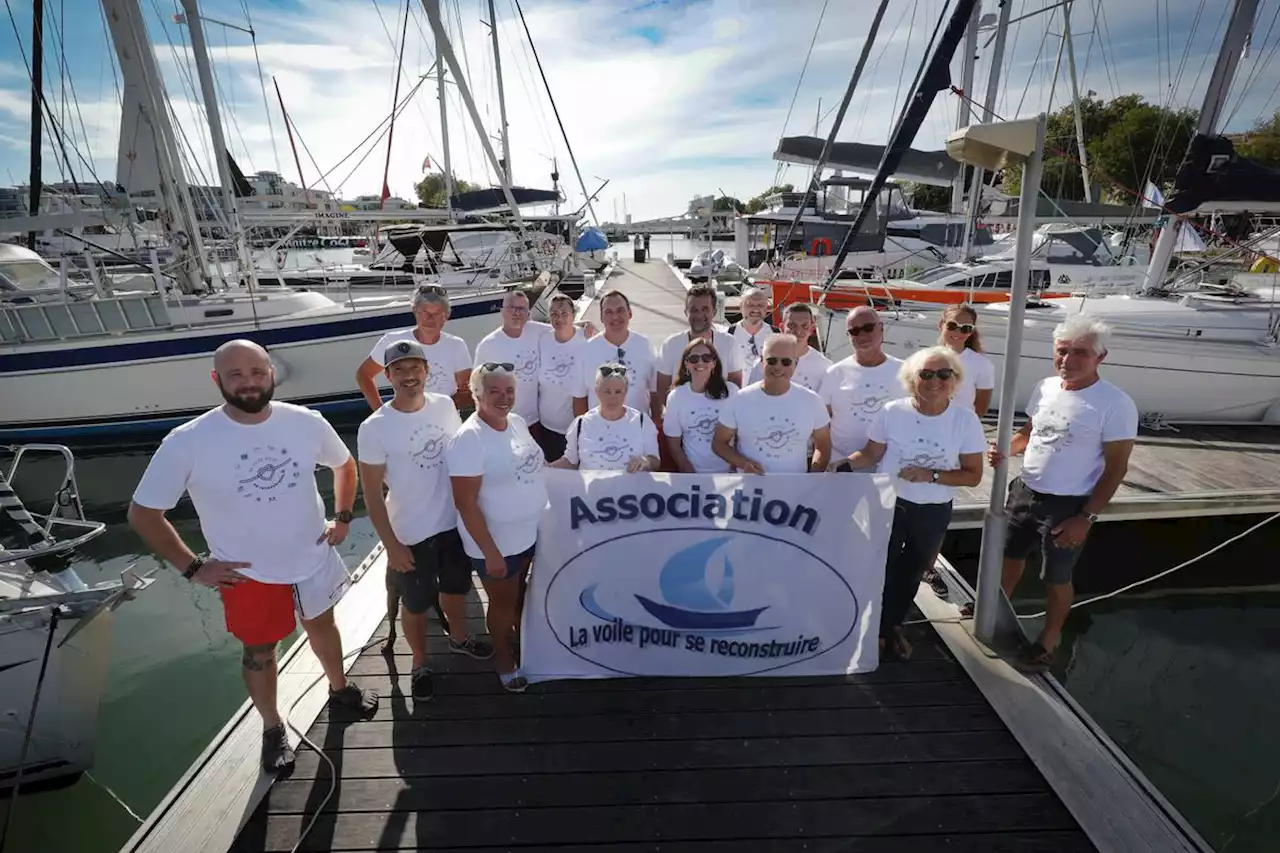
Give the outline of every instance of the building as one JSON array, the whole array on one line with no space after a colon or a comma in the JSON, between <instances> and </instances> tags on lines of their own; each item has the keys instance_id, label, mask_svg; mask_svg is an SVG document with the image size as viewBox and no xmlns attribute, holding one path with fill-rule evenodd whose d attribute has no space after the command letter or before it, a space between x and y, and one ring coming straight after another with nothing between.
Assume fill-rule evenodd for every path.
<instances>
[{"instance_id":1,"label":"building","mask_svg":"<svg viewBox=\"0 0 1280 853\"><path fill-rule=\"evenodd\" d=\"M399 197L392 196L387 198L384 203L380 195L362 195L347 203L352 209L360 211L375 211L416 210L418 206Z\"/></svg>"},{"instance_id":2,"label":"building","mask_svg":"<svg viewBox=\"0 0 1280 853\"><path fill-rule=\"evenodd\" d=\"M325 190L313 189L306 190L273 171L261 171L245 178L253 190L254 195L244 199L241 204L246 208L306 210L311 209L338 212L341 208L341 201L334 199L333 194Z\"/></svg>"}]
</instances>

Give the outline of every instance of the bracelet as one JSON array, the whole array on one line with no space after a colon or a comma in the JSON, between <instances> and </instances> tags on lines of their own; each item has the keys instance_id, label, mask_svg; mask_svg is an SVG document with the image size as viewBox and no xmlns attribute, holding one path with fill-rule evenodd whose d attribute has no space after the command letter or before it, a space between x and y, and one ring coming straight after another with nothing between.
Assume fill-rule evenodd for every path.
<instances>
[{"instance_id":1,"label":"bracelet","mask_svg":"<svg viewBox=\"0 0 1280 853\"><path fill-rule=\"evenodd\" d=\"M205 561L203 557L197 555L185 569L181 573L183 578L190 581L199 570L204 565Z\"/></svg>"}]
</instances>

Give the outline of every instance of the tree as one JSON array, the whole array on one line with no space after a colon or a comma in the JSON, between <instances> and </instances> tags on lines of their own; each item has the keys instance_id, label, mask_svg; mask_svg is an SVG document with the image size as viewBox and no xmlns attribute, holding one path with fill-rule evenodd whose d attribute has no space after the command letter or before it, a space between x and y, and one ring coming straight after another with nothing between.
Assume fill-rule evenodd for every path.
<instances>
[{"instance_id":1,"label":"tree","mask_svg":"<svg viewBox=\"0 0 1280 853\"><path fill-rule=\"evenodd\" d=\"M951 200L951 188L915 182L903 182L901 188L904 195L913 209L943 212L949 212Z\"/></svg>"},{"instance_id":2,"label":"tree","mask_svg":"<svg viewBox=\"0 0 1280 853\"><path fill-rule=\"evenodd\" d=\"M443 173L432 173L425 176L420 182L415 185L415 191L421 204L429 208L443 208L447 207L445 195L445 185ZM479 185L455 177L453 179L453 193L457 194L479 189Z\"/></svg>"},{"instance_id":3,"label":"tree","mask_svg":"<svg viewBox=\"0 0 1280 853\"><path fill-rule=\"evenodd\" d=\"M1261 165L1274 167L1280 165L1280 111L1277 111L1271 118L1257 123L1235 147L1238 154Z\"/></svg>"},{"instance_id":4,"label":"tree","mask_svg":"<svg viewBox=\"0 0 1280 853\"><path fill-rule=\"evenodd\" d=\"M786 184L772 186L760 194L748 200L745 206L745 212L750 213L755 213L764 209L766 205L766 199L770 196L781 193L791 193L796 191L793 184L788 183Z\"/></svg>"},{"instance_id":5,"label":"tree","mask_svg":"<svg viewBox=\"0 0 1280 853\"><path fill-rule=\"evenodd\" d=\"M746 207L739 199L728 196L721 196L716 198L713 204L713 211L733 211L739 213L746 212Z\"/></svg>"},{"instance_id":6,"label":"tree","mask_svg":"<svg viewBox=\"0 0 1280 853\"><path fill-rule=\"evenodd\" d=\"M1192 109L1175 110L1147 103L1139 94L1126 94L1107 102L1090 98L1081 101L1082 122L1089 162L1089 175L1096 199L1130 205L1150 180L1160 187L1172 182L1195 127L1198 113ZM1068 105L1049 116L1046 125L1045 156L1041 187L1050 198L1082 201L1084 197L1072 106ZM1004 171L1003 191L1014 196L1020 191L1021 166Z\"/></svg>"}]
</instances>

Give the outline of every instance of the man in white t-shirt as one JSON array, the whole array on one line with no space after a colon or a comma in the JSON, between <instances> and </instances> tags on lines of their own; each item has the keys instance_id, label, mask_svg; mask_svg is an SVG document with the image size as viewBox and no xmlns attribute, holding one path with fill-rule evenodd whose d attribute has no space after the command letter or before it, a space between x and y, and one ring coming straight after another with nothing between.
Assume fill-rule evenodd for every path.
<instances>
[{"instance_id":1,"label":"man in white t-shirt","mask_svg":"<svg viewBox=\"0 0 1280 853\"><path fill-rule=\"evenodd\" d=\"M1026 557L1039 545L1042 559L1042 576L1046 586L1046 618L1038 638L1018 658L1019 666L1033 672L1049 668L1073 599L1072 573L1091 527L1123 481L1137 433L1138 413L1130 396L1099 376L1099 367L1105 358L1109 327L1098 318L1077 313L1058 326L1054 334L1054 365L1058 375L1041 381L1027 405L1028 420L1011 439L1010 454L1026 453L1020 476L1011 483L1006 508L1010 521L1004 552L1002 587L1011 597L1024 570ZM993 467L1004 459L994 444L987 453Z\"/></svg>"},{"instance_id":2,"label":"man in white t-shirt","mask_svg":"<svg viewBox=\"0 0 1280 853\"><path fill-rule=\"evenodd\" d=\"M777 329L765 322L770 306L769 294L764 290L756 287L749 287L743 291L740 303L741 320L729 326L727 331L739 344L740 362L744 370L744 377L748 376L761 359L764 342L772 335L777 333Z\"/></svg>"},{"instance_id":3,"label":"man in white t-shirt","mask_svg":"<svg viewBox=\"0 0 1280 853\"><path fill-rule=\"evenodd\" d=\"M536 434L539 417L538 393L539 387L540 344L543 337L552 330L546 323L530 322L531 303L528 294L521 290L511 290L505 294L501 313L502 323L500 327L483 338L476 346L473 368L485 364L497 364L510 365L507 369L515 375L517 383L515 407L514 412L522 417L532 433Z\"/></svg>"},{"instance_id":4,"label":"man in white t-shirt","mask_svg":"<svg viewBox=\"0 0 1280 853\"><path fill-rule=\"evenodd\" d=\"M236 340L223 345L215 352L213 378L226 403L171 431L154 454L134 494L128 515L130 524L151 550L179 569L186 580L220 591L228 631L243 644L242 673L248 692L264 723L261 764L266 772L285 770L295 759L276 702L276 645L295 630L295 610L330 683L329 705L367 715L376 710L378 697L345 678L341 639L331 611L351 582L336 548L347 536L357 484L356 464L336 432L317 412L288 403L272 402L276 376L266 351L252 341ZM197 556L165 517L185 493L190 495L211 553L207 559ZM334 470L334 522L328 522L313 472L318 464Z\"/></svg>"},{"instance_id":5,"label":"man in white t-shirt","mask_svg":"<svg viewBox=\"0 0 1280 853\"><path fill-rule=\"evenodd\" d=\"M730 335L713 327L712 322L715 316L718 296L714 287L704 284L695 284L687 291L685 299L685 312L689 329L669 335L660 346L658 358L657 399L666 402L673 378L679 374L680 360L684 350L691 341L698 339L710 342L720 357L723 373L726 380L740 387L743 383L744 374L739 346Z\"/></svg>"},{"instance_id":6,"label":"man in white t-shirt","mask_svg":"<svg viewBox=\"0 0 1280 853\"><path fill-rule=\"evenodd\" d=\"M622 364L628 370L628 387L627 404L638 411L647 412L658 423L661 419L662 400L655 394L657 375L655 354L648 338L629 329L632 313L628 297L619 290L611 290L602 296L599 303L604 332L587 341L580 353L577 386L574 397L574 414L580 415L597 405L594 384L598 368L605 364Z\"/></svg>"},{"instance_id":7,"label":"man in white t-shirt","mask_svg":"<svg viewBox=\"0 0 1280 853\"><path fill-rule=\"evenodd\" d=\"M713 442L713 451L743 473L804 473L809 470L808 447L813 443L812 471L825 472L830 450L830 417L818 394L792 382L791 377L795 370L798 344L790 334L773 335L766 343L763 357L764 379L731 397L721 411Z\"/></svg>"},{"instance_id":8,"label":"man in white t-shirt","mask_svg":"<svg viewBox=\"0 0 1280 853\"><path fill-rule=\"evenodd\" d=\"M466 628L466 596L472 588L470 562L463 552L445 459L447 445L462 423L452 399L425 391L429 368L424 349L416 342L400 341L391 345L381 360L396 395L360 424L358 435L359 465L369 517L387 552L387 585L399 595L405 636L412 653L411 695L423 701L433 696L432 672L427 665L427 610L435 606L446 619L449 651L483 660L492 657L493 649L484 641L469 635ZM389 492L384 498L384 482Z\"/></svg>"},{"instance_id":9,"label":"man in white t-shirt","mask_svg":"<svg viewBox=\"0 0 1280 853\"><path fill-rule=\"evenodd\" d=\"M784 324L786 333L792 335L797 341L797 362L791 382L814 392L819 390L827 370L831 365L831 361L809 343L816 330L816 314L812 306L805 303L791 303L784 310ZM748 379L749 383L762 381L765 373L763 364L757 363Z\"/></svg>"},{"instance_id":10,"label":"man in white t-shirt","mask_svg":"<svg viewBox=\"0 0 1280 853\"><path fill-rule=\"evenodd\" d=\"M541 447L548 462L553 462L562 457L565 449L565 435L574 417L573 401L578 382L578 363L580 354L587 338L583 331L574 325L575 309L573 300L565 294L557 294L548 302L552 333L541 337L539 353L538 396L538 418L540 429L531 431Z\"/></svg>"},{"instance_id":11,"label":"man in white t-shirt","mask_svg":"<svg viewBox=\"0 0 1280 853\"><path fill-rule=\"evenodd\" d=\"M832 457L837 462L866 447L869 430L877 415L888 401L902 396L902 387L897 375L903 361L885 354L883 349L884 327L877 311L869 306L858 306L846 316L845 329L853 347L853 354L828 368L819 391L831 417Z\"/></svg>"},{"instance_id":12,"label":"man in white t-shirt","mask_svg":"<svg viewBox=\"0 0 1280 853\"><path fill-rule=\"evenodd\" d=\"M414 292L412 304L417 325L413 328L388 332L380 338L356 373L357 384L372 410L376 411L383 404L377 382L385 377L382 356L392 344L403 340L415 341L424 347L429 366L427 391L451 397L459 408L469 408L472 404L468 388L471 360L467 345L463 339L443 331L451 310L447 290L437 285L423 285Z\"/></svg>"}]
</instances>

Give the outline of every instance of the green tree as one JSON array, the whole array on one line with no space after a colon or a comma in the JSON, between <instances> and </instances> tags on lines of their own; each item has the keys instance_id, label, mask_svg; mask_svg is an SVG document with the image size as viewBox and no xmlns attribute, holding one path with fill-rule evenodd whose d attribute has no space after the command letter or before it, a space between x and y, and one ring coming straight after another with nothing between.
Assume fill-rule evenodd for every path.
<instances>
[{"instance_id":1,"label":"green tree","mask_svg":"<svg viewBox=\"0 0 1280 853\"><path fill-rule=\"evenodd\" d=\"M728 196L720 196L714 200L713 207L713 211L734 211L738 213L746 212L746 207L739 199Z\"/></svg>"},{"instance_id":2,"label":"green tree","mask_svg":"<svg viewBox=\"0 0 1280 853\"><path fill-rule=\"evenodd\" d=\"M901 188L904 195L913 209L946 212L950 211L951 193L951 188L915 182L903 182Z\"/></svg>"},{"instance_id":3,"label":"green tree","mask_svg":"<svg viewBox=\"0 0 1280 853\"><path fill-rule=\"evenodd\" d=\"M795 192L794 184L788 183L786 184L772 186L760 194L748 200L745 206L745 212L750 213L755 213L765 209L767 198L772 195L782 193L790 193Z\"/></svg>"},{"instance_id":4,"label":"green tree","mask_svg":"<svg viewBox=\"0 0 1280 853\"><path fill-rule=\"evenodd\" d=\"M415 185L415 191L420 203L429 208L443 208L447 207L445 195L445 185L443 173L432 173L427 175ZM455 194L481 189L478 185L454 176L453 181L453 190Z\"/></svg>"},{"instance_id":5,"label":"green tree","mask_svg":"<svg viewBox=\"0 0 1280 853\"><path fill-rule=\"evenodd\" d=\"M1142 191L1149 180L1160 186L1171 184L1195 128L1197 112L1192 109L1174 110L1147 103L1139 94L1127 94L1107 102L1091 98L1081 101L1082 122L1089 162L1090 179L1097 200L1129 205L1135 201L1133 193ZM1084 200L1072 106L1068 105L1049 116L1047 122L1042 190L1053 199ZM1019 192L1022 168L1005 170L1003 192L1014 196Z\"/></svg>"},{"instance_id":6,"label":"green tree","mask_svg":"<svg viewBox=\"0 0 1280 853\"><path fill-rule=\"evenodd\" d=\"M1280 111L1277 111L1271 118L1258 123L1246 134L1245 139L1235 146L1238 154L1261 165L1272 166L1280 166Z\"/></svg>"}]
</instances>

